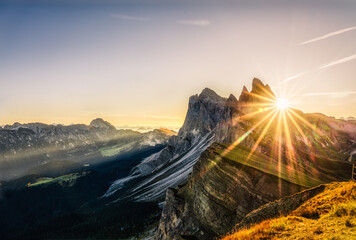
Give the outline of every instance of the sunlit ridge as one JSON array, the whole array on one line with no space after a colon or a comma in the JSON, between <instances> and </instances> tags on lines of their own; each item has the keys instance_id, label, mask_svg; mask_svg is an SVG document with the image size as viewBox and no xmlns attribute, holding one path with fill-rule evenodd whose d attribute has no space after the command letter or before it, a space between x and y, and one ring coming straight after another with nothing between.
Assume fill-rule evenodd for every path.
<instances>
[{"instance_id":1,"label":"sunlit ridge","mask_svg":"<svg viewBox=\"0 0 356 240\"><path fill-rule=\"evenodd\" d=\"M309 148L313 147L306 135L306 131L311 131L310 135L318 137L323 135L321 131L298 111L291 108L290 101L286 98L277 98L271 94L271 96L264 91L262 95L254 93L247 93L256 100L248 102L241 102L240 107L242 110L237 118L240 121L246 121L251 123L244 133L238 136L235 141L224 150L219 157L216 158L217 162L221 161L221 157L227 156L234 149L249 137L247 145L250 149L248 154L244 160L245 164L252 160L255 152L260 148L264 138L266 138L271 151L268 157L271 162L270 166L264 166L268 169L275 165L279 179L279 192L282 193L282 179L290 176L294 183L302 185L309 184L310 178L307 178L303 173L309 171L306 167L304 161L298 158L296 146L292 140L296 133L301 140L306 144L305 147ZM217 163L213 163L200 175L202 176ZM252 146L248 144L253 142Z\"/></svg>"}]
</instances>

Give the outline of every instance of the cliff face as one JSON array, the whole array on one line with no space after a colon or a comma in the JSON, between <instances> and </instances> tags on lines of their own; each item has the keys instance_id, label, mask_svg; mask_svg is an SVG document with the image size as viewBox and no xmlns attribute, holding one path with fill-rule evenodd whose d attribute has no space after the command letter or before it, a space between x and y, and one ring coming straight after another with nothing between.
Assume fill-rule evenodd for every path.
<instances>
[{"instance_id":1,"label":"cliff face","mask_svg":"<svg viewBox=\"0 0 356 240\"><path fill-rule=\"evenodd\" d=\"M195 111L180 132L180 134L186 133L188 128L194 128L200 131L208 131L215 136L211 139L214 143L202 153L193 167L193 171L184 185L177 188L167 190L165 202L157 234L157 239L210 239L228 232L243 219L246 214L266 203L317 185L330 182L349 179L351 168L347 160L352 152L356 150L356 126L352 123L325 116L321 114L306 114L295 109L290 109L286 112L282 112L274 107L275 96L269 86L263 84L259 79L254 78L251 93L244 87L238 102L232 94L225 102L223 107L209 116L199 115L199 111ZM211 126L214 122L215 128L202 126ZM208 124L203 123L207 119Z\"/></svg>"},{"instance_id":2,"label":"cliff face","mask_svg":"<svg viewBox=\"0 0 356 240\"><path fill-rule=\"evenodd\" d=\"M199 160L194 166L192 174L188 181L183 187L176 189L168 189L166 196L166 204L162 214L157 235L158 239L180 239L181 236L190 236L199 239L209 239L224 234L229 231L248 213L266 203L301 190L305 188L281 179L275 176L222 157L217 153L225 149L221 144L212 144L201 156Z\"/></svg>"},{"instance_id":3,"label":"cliff face","mask_svg":"<svg viewBox=\"0 0 356 240\"><path fill-rule=\"evenodd\" d=\"M144 201L163 200L166 191L168 187L175 187L186 181L194 165L203 151L215 141L222 142L231 142L236 140L235 129L231 124L232 120L237 114L237 100L232 94L227 99L220 96L210 89L206 88L198 95L190 96L187 114L184 123L177 136L173 136L169 139L167 147L166 147L158 153L144 160L143 162L133 169L131 175L125 179L119 179L110 186L105 196L115 197L116 192L119 198L123 197L119 191L126 185L130 185L133 181L137 181L127 197L132 197L138 201Z\"/></svg>"}]
</instances>

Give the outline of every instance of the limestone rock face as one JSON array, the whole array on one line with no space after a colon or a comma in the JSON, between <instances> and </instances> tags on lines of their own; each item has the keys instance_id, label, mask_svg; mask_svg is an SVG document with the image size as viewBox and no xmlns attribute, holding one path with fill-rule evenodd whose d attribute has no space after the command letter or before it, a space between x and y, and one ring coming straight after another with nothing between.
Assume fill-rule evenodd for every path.
<instances>
[{"instance_id":1,"label":"limestone rock face","mask_svg":"<svg viewBox=\"0 0 356 240\"><path fill-rule=\"evenodd\" d=\"M205 88L198 97L198 95L190 96L188 110L185 121L182 127L179 132L178 136L183 137L187 136L189 133L196 132L204 135L214 129L216 125L222 121L224 116L223 113L226 99L218 95L213 91L207 88Z\"/></svg>"},{"instance_id":2,"label":"limestone rock face","mask_svg":"<svg viewBox=\"0 0 356 240\"><path fill-rule=\"evenodd\" d=\"M206 88L200 94L191 96L189 100L188 109L184 123L176 136L173 136L169 139L167 147L162 150L158 153L146 159L140 164L132 170L132 173L127 182L141 178L143 179L140 183L136 183L136 187L131 191L130 197L134 197L135 200L142 201L163 200L165 192L168 187L175 187L185 182L195 163L198 159L201 153L214 141L223 142L227 141L231 143L237 136L231 137L234 132L231 128L231 123L238 111L237 106L238 100L231 94L228 99L221 97L210 89ZM115 191L120 190L123 182L119 181L112 185L106 195L111 196L115 194Z\"/></svg>"},{"instance_id":3,"label":"limestone rock face","mask_svg":"<svg viewBox=\"0 0 356 240\"><path fill-rule=\"evenodd\" d=\"M220 157L216 152L225 149L219 144L212 144L200 157L198 161L194 166L192 174L187 183L181 188L168 190L166 196L166 204L163 211L157 235L157 239L181 239L181 236L190 236L199 239L210 239L228 232L248 213L266 203L294 193L302 190L304 187L282 180L275 176Z\"/></svg>"},{"instance_id":4,"label":"limestone rock face","mask_svg":"<svg viewBox=\"0 0 356 240\"><path fill-rule=\"evenodd\" d=\"M265 220L279 217L280 216L286 215L300 206L305 202L310 199L324 191L326 187L325 185L319 185L317 187L300 192L293 195L282 198L277 201L271 202L251 212L244 217L235 227L237 229L241 229L245 227L248 227L254 224L257 224Z\"/></svg>"},{"instance_id":5,"label":"limestone rock face","mask_svg":"<svg viewBox=\"0 0 356 240\"><path fill-rule=\"evenodd\" d=\"M255 209L267 203L317 185L334 181L346 180L350 178L350 166L347 161L352 153L356 152L356 125L349 121L339 120L319 114L306 114L293 108L293 119L286 119L290 134L277 135L279 130L278 121L270 121L272 116L268 111L262 110L267 103L273 103L275 96L270 87L255 78L250 93L245 86L238 100L231 94L228 99L219 98L209 90L205 89L201 95L191 96L186 120L176 139L183 136L188 140L192 129L198 129L198 132L214 134L210 147L202 153L194 165L193 170L185 184L177 188L168 190L162 215L156 237L160 239L212 239L217 236L227 233L249 213ZM238 150L230 155L228 153L238 145ZM266 131L265 129L268 121L272 122ZM280 149L276 148L276 140L280 143ZM260 123L263 118L265 122Z\"/></svg>"}]
</instances>

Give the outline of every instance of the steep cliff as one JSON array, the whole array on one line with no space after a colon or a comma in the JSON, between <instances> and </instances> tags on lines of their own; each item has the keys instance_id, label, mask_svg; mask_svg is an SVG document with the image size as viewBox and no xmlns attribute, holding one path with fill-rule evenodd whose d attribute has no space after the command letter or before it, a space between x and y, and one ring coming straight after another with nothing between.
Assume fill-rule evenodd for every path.
<instances>
[{"instance_id":1,"label":"steep cliff","mask_svg":"<svg viewBox=\"0 0 356 240\"><path fill-rule=\"evenodd\" d=\"M306 114L295 109L279 110L275 105L276 97L269 86L263 84L259 79L254 79L250 93L245 86L237 102L236 97L231 97L224 104L229 107L219 113L224 121L218 122L212 131L214 144L201 154L199 159L195 164L191 175L183 186L169 189L166 194L165 204L162 214L157 235L157 239L209 239L227 233L251 211L266 203L295 193L301 190L329 182L349 179L351 168L347 160L352 152L356 149L356 125L319 114Z\"/></svg>"},{"instance_id":2,"label":"steep cliff","mask_svg":"<svg viewBox=\"0 0 356 240\"><path fill-rule=\"evenodd\" d=\"M166 196L166 205L163 211L159 226L158 235L158 239L180 239L181 236L187 236L194 237L198 239L211 239L229 231L248 213L266 203L302 190L304 187L279 178L274 175L223 157L218 153L226 149L223 145L217 144L212 144L201 156L199 160L194 166L192 174L188 181L183 187L176 189L168 189Z\"/></svg>"},{"instance_id":3,"label":"steep cliff","mask_svg":"<svg viewBox=\"0 0 356 240\"><path fill-rule=\"evenodd\" d=\"M184 123L177 136L172 136L168 142L168 146L156 154L146 159L140 164L132 170L132 174L128 177L123 179L117 179L108 190L105 196L115 198L115 194L120 198L124 197L119 192L126 185L135 182L134 186L129 190L129 194L125 195L126 198L133 198L138 201L146 201L163 200L166 191L168 187L174 187L185 182L195 163L203 151L214 141L225 142L233 142L237 137L231 137L233 132L231 122L237 112L237 100L232 94L227 99L220 96L210 89L206 88L198 95L190 96L187 114Z\"/></svg>"}]
</instances>

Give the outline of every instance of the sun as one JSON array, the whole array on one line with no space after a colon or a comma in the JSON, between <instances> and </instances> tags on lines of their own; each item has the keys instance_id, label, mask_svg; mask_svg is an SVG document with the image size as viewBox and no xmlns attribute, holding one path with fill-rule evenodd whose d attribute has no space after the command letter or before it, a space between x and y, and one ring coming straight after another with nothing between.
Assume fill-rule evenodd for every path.
<instances>
[{"instance_id":1,"label":"sun","mask_svg":"<svg viewBox=\"0 0 356 240\"><path fill-rule=\"evenodd\" d=\"M287 109L290 105L289 101L287 99L283 98L278 98L275 103L276 107L280 110L283 111Z\"/></svg>"}]
</instances>

